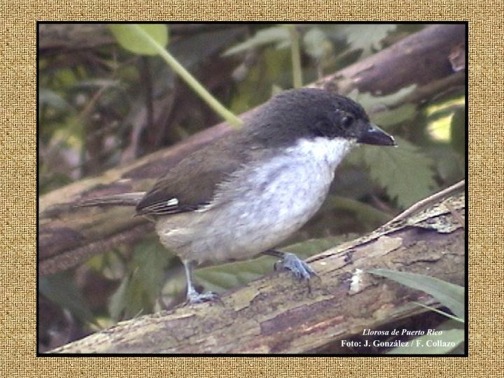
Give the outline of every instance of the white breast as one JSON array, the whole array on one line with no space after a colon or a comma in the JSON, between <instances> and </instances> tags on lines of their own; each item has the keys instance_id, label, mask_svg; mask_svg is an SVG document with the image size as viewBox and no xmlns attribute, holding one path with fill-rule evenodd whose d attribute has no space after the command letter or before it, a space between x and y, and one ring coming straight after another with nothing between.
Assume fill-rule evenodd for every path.
<instances>
[{"instance_id":1,"label":"white breast","mask_svg":"<svg viewBox=\"0 0 504 378\"><path fill-rule=\"evenodd\" d=\"M164 228L164 244L168 246L175 238L179 249L175 252L183 257L199 261L223 261L231 259L245 259L278 245L307 222L318 210L326 197L337 166L354 145L352 140L317 138L313 140L304 140L260 166L248 166L234 174L230 181L222 184L219 194L205 210L192 217L186 216L186 226L180 225L175 228ZM181 238L185 241L182 247Z\"/></svg>"}]
</instances>

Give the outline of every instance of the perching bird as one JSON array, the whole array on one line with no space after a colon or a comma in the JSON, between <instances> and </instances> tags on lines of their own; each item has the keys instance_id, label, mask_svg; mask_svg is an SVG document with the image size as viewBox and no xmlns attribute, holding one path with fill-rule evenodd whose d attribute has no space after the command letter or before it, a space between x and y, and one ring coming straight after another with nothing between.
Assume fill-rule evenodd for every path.
<instances>
[{"instance_id":1,"label":"perching bird","mask_svg":"<svg viewBox=\"0 0 504 378\"><path fill-rule=\"evenodd\" d=\"M394 139L371 122L361 106L349 98L319 89L298 89L286 91L274 97L255 112L242 128L187 156L160 178L148 193L127 194L89 201L86 205L121 203L121 196L136 204L136 213L154 220L161 243L181 258L185 268L187 283L187 302L194 303L214 299L214 293L198 293L194 287L192 277L192 266L203 263L214 263L251 258L261 253L280 257L282 267L291 271L297 278L308 279L315 274L311 267L291 253L280 252L273 249L305 224L319 209L327 195L337 167L352 148L359 143L387 146L395 145Z\"/></svg>"}]
</instances>

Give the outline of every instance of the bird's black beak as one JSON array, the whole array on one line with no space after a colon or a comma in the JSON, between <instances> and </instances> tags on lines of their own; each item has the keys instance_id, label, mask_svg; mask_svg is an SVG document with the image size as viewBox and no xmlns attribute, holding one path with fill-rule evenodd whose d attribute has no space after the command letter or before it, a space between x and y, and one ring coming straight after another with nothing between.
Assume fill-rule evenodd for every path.
<instances>
[{"instance_id":1,"label":"bird's black beak","mask_svg":"<svg viewBox=\"0 0 504 378\"><path fill-rule=\"evenodd\" d=\"M369 123L369 128L365 131L363 133L357 141L358 143L374 145L391 146L396 146L396 143L393 137L382 130L377 126L375 124Z\"/></svg>"}]
</instances>

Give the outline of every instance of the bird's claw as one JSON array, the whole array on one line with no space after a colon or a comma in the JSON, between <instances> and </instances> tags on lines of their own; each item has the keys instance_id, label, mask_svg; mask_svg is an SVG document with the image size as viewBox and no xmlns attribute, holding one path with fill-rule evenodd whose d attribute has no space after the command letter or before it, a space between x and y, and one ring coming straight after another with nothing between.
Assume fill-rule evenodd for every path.
<instances>
[{"instance_id":1,"label":"bird's claw","mask_svg":"<svg viewBox=\"0 0 504 378\"><path fill-rule=\"evenodd\" d=\"M313 269L306 263L294 254L292 253L284 253L283 258L276 262L274 266L275 270L287 270L291 272L296 279L301 280L308 280L312 277L317 275Z\"/></svg>"}]
</instances>

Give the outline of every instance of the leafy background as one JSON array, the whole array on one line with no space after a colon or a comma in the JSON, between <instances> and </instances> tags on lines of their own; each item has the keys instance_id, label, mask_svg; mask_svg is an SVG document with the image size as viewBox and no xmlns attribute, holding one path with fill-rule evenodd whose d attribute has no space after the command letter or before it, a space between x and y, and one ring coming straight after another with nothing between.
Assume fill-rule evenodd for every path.
<instances>
[{"instance_id":1,"label":"leafy background","mask_svg":"<svg viewBox=\"0 0 504 378\"><path fill-rule=\"evenodd\" d=\"M41 195L83 178L96 175L176 143L222 120L151 48L136 42L123 25L72 24L88 30L90 37L79 46L54 48L39 40L38 87L39 191ZM415 87L411 86L385 96L355 91L349 94L367 109L373 121L395 136L399 144L398 148L363 147L355 150L338 170L331 194L319 214L284 245L304 258L332 246L343 240L376 228L413 203L465 177L465 86L440 89L436 95L420 104L405 101ZM293 87L297 81L305 85L363 59L424 27L420 24L304 24L292 26L272 24L147 25L148 32L217 99L236 115L265 102L275 92ZM39 324L41 328L39 346L49 348L62 343L54 335L70 340L118 321L176 305L183 299L185 282L178 258L161 247L153 233L136 245L125 245L91 259L81 267L41 279L39 283ZM274 260L267 256L256 260L201 268L196 273L197 280L205 289L220 292L243 284L271 271ZM295 49L299 49L299 72L291 61Z\"/></svg>"}]
</instances>

